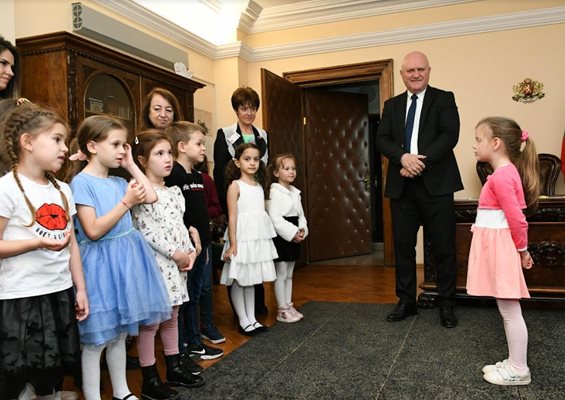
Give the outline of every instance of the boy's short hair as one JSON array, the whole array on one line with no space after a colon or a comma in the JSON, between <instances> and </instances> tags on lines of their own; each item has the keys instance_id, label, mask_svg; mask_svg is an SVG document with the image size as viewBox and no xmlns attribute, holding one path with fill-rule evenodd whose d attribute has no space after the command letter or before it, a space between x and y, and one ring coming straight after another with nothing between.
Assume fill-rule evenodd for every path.
<instances>
[{"instance_id":1,"label":"boy's short hair","mask_svg":"<svg viewBox=\"0 0 565 400\"><path fill-rule=\"evenodd\" d=\"M176 159L179 155L178 150L178 144L181 142L188 142L194 132L200 132L204 134L202 126L198 124L190 122L184 121L178 121L173 123L167 128L167 132L172 142L172 147L173 155Z\"/></svg>"}]
</instances>

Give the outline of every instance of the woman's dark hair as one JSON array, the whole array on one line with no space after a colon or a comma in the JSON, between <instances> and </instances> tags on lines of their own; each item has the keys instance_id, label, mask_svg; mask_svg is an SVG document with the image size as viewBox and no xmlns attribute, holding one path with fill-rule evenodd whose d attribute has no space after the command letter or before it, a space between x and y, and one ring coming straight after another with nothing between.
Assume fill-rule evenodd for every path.
<instances>
[{"instance_id":1,"label":"woman's dark hair","mask_svg":"<svg viewBox=\"0 0 565 400\"><path fill-rule=\"evenodd\" d=\"M239 160L244 152L248 149L256 149L260 156L260 151L258 147L253 143L244 143L237 147L233 158L226 167L225 172L226 190L233 181L239 179L241 176L241 172L233 160ZM259 159L259 166L257 171L255 174L255 180L259 183L263 190L266 196L266 168L263 162Z\"/></svg>"},{"instance_id":2,"label":"woman's dark hair","mask_svg":"<svg viewBox=\"0 0 565 400\"><path fill-rule=\"evenodd\" d=\"M143 126L142 129L150 129L155 127L149 118L149 114L151 102L152 98L156 95L160 95L161 96L170 103L173 109L173 122L184 120L182 112L179 101L173 93L165 89L161 88L155 88L147 94L144 100L141 113L142 113L142 122Z\"/></svg>"},{"instance_id":3,"label":"woman's dark hair","mask_svg":"<svg viewBox=\"0 0 565 400\"><path fill-rule=\"evenodd\" d=\"M4 131L4 123L7 118L12 111L19 105L16 99L10 98L12 99L6 99L0 100L0 143L4 144L5 142L3 131ZM10 170L12 161L6 151L6 146L3 145L0 149L0 175L3 175Z\"/></svg>"},{"instance_id":4,"label":"woman's dark hair","mask_svg":"<svg viewBox=\"0 0 565 400\"><path fill-rule=\"evenodd\" d=\"M231 99L232 108L237 111L240 106L244 106L248 104L257 109L259 109L260 104L260 100L258 95L256 91L249 87L240 87L233 92Z\"/></svg>"},{"instance_id":5,"label":"woman's dark hair","mask_svg":"<svg viewBox=\"0 0 565 400\"><path fill-rule=\"evenodd\" d=\"M14 98L19 96L20 83L21 71L21 60L19 52L16 47L7 40L0 36L0 52L7 50L13 55L14 60L14 64L12 68L14 75L10 80L6 88L2 91L0 91L0 99Z\"/></svg>"}]
</instances>

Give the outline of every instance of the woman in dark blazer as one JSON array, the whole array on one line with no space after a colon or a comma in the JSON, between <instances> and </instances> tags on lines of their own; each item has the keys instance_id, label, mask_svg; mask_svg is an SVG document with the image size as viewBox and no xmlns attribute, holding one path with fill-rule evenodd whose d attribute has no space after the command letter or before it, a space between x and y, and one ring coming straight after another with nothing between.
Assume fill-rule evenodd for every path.
<instances>
[{"instance_id":1,"label":"woman in dark blazer","mask_svg":"<svg viewBox=\"0 0 565 400\"><path fill-rule=\"evenodd\" d=\"M252 88L246 87L242 87L237 89L232 95L231 100L232 107L237 116L237 122L231 125L218 130L214 146L214 170L213 174L216 187L222 208L227 215L226 197L227 189L225 185L225 178L224 174L226 166L233 157L236 148L243 143L252 142L256 144L260 151L261 160L266 166L268 163L268 145L267 133L262 129L253 125L260 103L259 96Z\"/></svg>"},{"instance_id":2,"label":"woman in dark blazer","mask_svg":"<svg viewBox=\"0 0 565 400\"><path fill-rule=\"evenodd\" d=\"M233 92L231 99L232 106L238 121L231 125L218 130L214 145L214 168L213 175L220 203L224 213L227 217L227 205L226 200L227 188L225 184L226 180L224 175L226 167L235 154L235 150L240 144L252 142L256 144L260 151L261 160L266 167L268 163L268 142L267 133L262 129L253 125L260 103L259 97L256 91L249 87L240 87ZM264 303L264 289L263 284L255 285L255 305L257 314L262 315L267 314L267 309ZM229 292L231 286L227 286Z\"/></svg>"}]
</instances>

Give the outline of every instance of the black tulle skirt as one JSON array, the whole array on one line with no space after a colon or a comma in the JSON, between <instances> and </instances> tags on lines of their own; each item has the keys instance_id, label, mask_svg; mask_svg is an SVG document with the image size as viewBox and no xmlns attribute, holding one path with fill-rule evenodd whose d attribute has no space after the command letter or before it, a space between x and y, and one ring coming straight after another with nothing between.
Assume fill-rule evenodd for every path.
<instances>
[{"instance_id":1,"label":"black tulle skirt","mask_svg":"<svg viewBox=\"0 0 565 400\"><path fill-rule=\"evenodd\" d=\"M0 300L0 400L16 398L28 381L33 385L38 395L50 394L56 385L62 382L64 375L70 375L80 379L80 347L78 331L75 315L75 302L74 291L72 287L66 290L41 296L4 300Z\"/></svg>"},{"instance_id":2,"label":"black tulle skirt","mask_svg":"<svg viewBox=\"0 0 565 400\"><path fill-rule=\"evenodd\" d=\"M300 244L293 242L289 242L277 235L273 240L275 246L279 257L273 261L295 261L299 258L300 252ZM299 219L297 215L294 217L282 217L287 221L298 227L298 223Z\"/></svg>"}]
</instances>

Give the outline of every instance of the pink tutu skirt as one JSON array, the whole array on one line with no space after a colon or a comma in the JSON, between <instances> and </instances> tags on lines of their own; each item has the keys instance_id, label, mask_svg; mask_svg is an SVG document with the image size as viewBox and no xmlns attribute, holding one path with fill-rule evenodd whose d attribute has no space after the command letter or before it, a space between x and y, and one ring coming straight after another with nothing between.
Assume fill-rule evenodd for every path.
<instances>
[{"instance_id":1,"label":"pink tutu skirt","mask_svg":"<svg viewBox=\"0 0 565 400\"><path fill-rule=\"evenodd\" d=\"M471 229L473 233L469 256L466 287L468 294L478 296L490 296L502 299L511 299L530 298L521 265L521 258L512 239L506 219L502 210L486 210L478 209L477 218Z\"/></svg>"}]
</instances>

